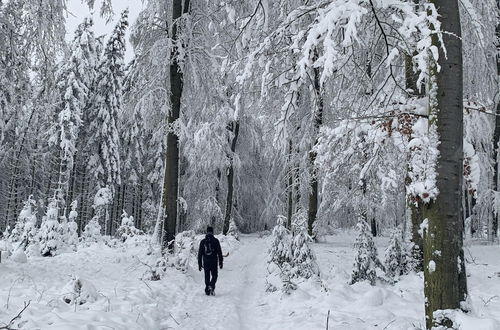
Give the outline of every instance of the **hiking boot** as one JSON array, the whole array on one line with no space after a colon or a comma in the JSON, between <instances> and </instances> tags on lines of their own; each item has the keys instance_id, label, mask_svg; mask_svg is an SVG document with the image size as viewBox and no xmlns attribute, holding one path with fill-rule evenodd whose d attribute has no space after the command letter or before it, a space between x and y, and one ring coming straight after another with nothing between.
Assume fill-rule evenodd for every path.
<instances>
[{"instance_id":1,"label":"hiking boot","mask_svg":"<svg viewBox=\"0 0 500 330\"><path fill-rule=\"evenodd\" d=\"M206 287L205 289L205 293L207 296L210 295L210 291L209 287Z\"/></svg>"},{"instance_id":2,"label":"hiking boot","mask_svg":"<svg viewBox=\"0 0 500 330\"><path fill-rule=\"evenodd\" d=\"M214 295L214 290L210 285L208 288L208 293L209 291L208 295Z\"/></svg>"}]
</instances>

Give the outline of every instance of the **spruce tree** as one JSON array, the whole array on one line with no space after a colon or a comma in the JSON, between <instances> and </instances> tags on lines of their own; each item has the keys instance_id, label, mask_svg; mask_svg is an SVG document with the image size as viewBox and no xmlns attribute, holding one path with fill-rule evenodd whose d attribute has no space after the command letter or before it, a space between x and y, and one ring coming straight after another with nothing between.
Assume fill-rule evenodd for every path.
<instances>
[{"instance_id":1,"label":"spruce tree","mask_svg":"<svg viewBox=\"0 0 500 330\"><path fill-rule=\"evenodd\" d=\"M285 216L278 216L277 224L274 228L272 234L272 242L269 250L268 269L271 275L277 275L282 283L282 291L287 294L296 288L296 284L292 282L292 260L293 256L291 247L292 239L290 231L285 226L286 220ZM277 287L273 284L268 282L266 291L275 291ZM274 274L273 267L277 267L279 274Z\"/></svg>"},{"instance_id":2,"label":"spruce tree","mask_svg":"<svg viewBox=\"0 0 500 330\"><path fill-rule=\"evenodd\" d=\"M316 256L309 246L308 242L312 240L307 231L307 219L304 217L296 217L292 223L293 231L293 239L291 243L292 259L292 274L296 277L308 278L319 275L319 268L316 261Z\"/></svg>"},{"instance_id":3,"label":"spruce tree","mask_svg":"<svg viewBox=\"0 0 500 330\"><path fill-rule=\"evenodd\" d=\"M121 130L122 162L125 178L132 186L136 186L139 182L140 175L144 172L143 161L143 156L145 148L144 145L144 136L143 119L140 110L136 106L128 111L123 113L122 123L123 129Z\"/></svg>"},{"instance_id":4,"label":"spruce tree","mask_svg":"<svg viewBox=\"0 0 500 330\"><path fill-rule=\"evenodd\" d=\"M278 216L277 223L272 232L272 241L271 246L268 252L269 254L269 258L268 262L276 264L279 268L283 268L286 264L291 264L292 258L291 242L292 238L290 232L285 226L286 219L282 216Z\"/></svg>"},{"instance_id":5,"label":"spruce tree","mask_svg":"<svg viewBox=\"0 0 500 330\"><path fill-rule=\"evenodd\" d=\"M91 243L97 243L101 241L102 239L101 230L101 226L100 226L98 217L94 217L89 221L85 227L83 232L82 235L83 240L88 244Z\"/></svg>"},{"instance_id":6,"label":"spruce tree","mask_svg":"<svg viewBox=\"0 0 500 330\"><path fill-rule=\"evenodd\" d=\"M24 205L19 215L15 226L11 232L9 236L9 240L14 243L17 242L22 242L22 237L24 233L26 225L31 222L36 222L36 217L33 213L33 210L36 205L36 203L30 195L27 201L24 202Z\"/></svg>"},{"instance_id":7,"label":"spruce tree","mask_svg":"<svg viewBox=\"0 0 500 330\"><path fill-rule=\"evenodd\" d=\"M115 184L120 184L120 172L119 133L117 125L118 121L118 115L122 105L122 84L124 73L125 33L128 26L128 9L122 12L121 17L107 43L104 50L104 55L99 65L96 80L96 94L92 104L89 110L90 124L87 137L90 142L91 155L88 166L90 170L97 182L99 187L109 186L112 192Z\"/></svg>"},{"instance_id":8,"label":"spruce tree","mask_svg":"<svg viewBox=\"0 0 500 330\"><path fill-rule=\"evenodd\" d=\"M401 234L399 230L395 230L391 232L390 242L385 252L385 261L384 259L385 272L388 277L393 280L404 273L405 269L405 256L400 239Z\"/></svg>"},{"instance_id":9,"label":"spruce tree","mask_svg":"<svg viewBox=\"0 0 500 330\"><path fill-rule=\"evenodd\" d=\"M42 219L41 228L40 226L39 234L40 252L42 256L54 256L57 254L57 250L61 247L60 226L58 219L58 204L56 200L52 199L47 207L47 213Z\"/></svg>"},{"instance_id":10,"label":"spruce tree","mask_svg":"<svg viewBox=\"0 0 500 330\"><path fill-rule=\"evenodd\" d=\"M78 205L76 200L71 203L71 210L69 214L67 223L65 225L65 230L63 234L63 241L68 247L74 251L76 251L78 242L78 231L77 233L78 226L76 220L78 216L77 209Z\"/></svg>"},{"instance_id":11,"label":"spruce tree","mask_svg":"<svg viewBox=\"0 0 500 330\"><path fill-rule=\"evenodd\" d=\"M11 237L10 238L12 242L19 242L19 247L25 249L30 244L35 241L37 232L36 223L37 219L34 210L36 203L32 196L29 196L27 201L24 202L24 206L19 215L18 220L15 227L11 233ZM16 236L18 240L14 240Z\"/></svg>"},{"instance_id":12,"label":"spruce tree","mask_svg":"<svg viewBox=\"0 0 500 330\"><path fill-rule=\"evenodd\" d=\"M56 114L55 125L52 129L51 136L49 140L49 144L56 146L58 151L59 171L58 185L59 197L62 202L59 206L63 206L69 186L69 178L74 162L74 157L77 150L77 144L80 128L83 122L82 117L90 97L92 84L95 78L96 52L96 44L91 30L93 23L91 18L85 18L83 22L76 29L74 38L70 46L70 53L68 58L64 60L56 73L57 86L60 96L60 103L56 110Z\"/></svg>"},{"instance_id":13,"label":"spruce tree","mask_svg":"<svg viewBox=\"0 0 500 330\"><path fill-rule=\"evenodd\" d=\"M117 229L116 233L116 237L122 241L123 242L124 242L129 238L138 235L143 234L143 232L137 229L134 225L134 220L133 216L129 216L124 210L121 216L121 224L119 228Z\"/></svg>"},{"instance_id":14,"label":"spruce tree","mask_svg":"<svg viewBox=\"0 0 500 330\"><path fill-rule=\"evenodd\" d=\"M377 255L377 249L374 242L370 227L365 220L361 219L360 220L357 225L358 233L354 247L356 250L353 272L351 278L351 284L361 281L368 280L372 286L374 285L377 277L376 272L376 267L381 265Z\"/></svg>"}]
</instances>

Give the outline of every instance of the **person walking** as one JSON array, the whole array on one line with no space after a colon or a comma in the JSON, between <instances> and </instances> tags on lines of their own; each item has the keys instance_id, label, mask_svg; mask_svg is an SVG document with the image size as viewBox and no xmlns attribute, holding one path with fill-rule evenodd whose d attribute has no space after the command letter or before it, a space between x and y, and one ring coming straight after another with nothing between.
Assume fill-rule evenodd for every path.
<instances>
[{"instance_id":1,"label":"person walking","mask_svg":"<svg viewBox=\"0 0 500 330\"><path fill-rule=\"evenodd\" d=\"M209 226L207 228L206 236L200 243L198 254L198 258L199 272L204 268L205 282L205 291L206 295L214 295L215 285L217 281L218 275L218 271L217 266L218 264L221 270L223 267L223 257L221 248L220 243L218 239L214 237L213 232L213 227Z\"/></svg>"}]
</instances>

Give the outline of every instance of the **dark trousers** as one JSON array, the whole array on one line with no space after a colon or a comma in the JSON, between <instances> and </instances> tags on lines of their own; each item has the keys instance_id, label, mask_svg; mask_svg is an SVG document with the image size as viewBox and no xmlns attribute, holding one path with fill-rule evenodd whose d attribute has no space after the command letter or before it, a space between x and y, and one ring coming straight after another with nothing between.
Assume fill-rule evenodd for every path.
<instances>
[{"instance_id":1,"label":"dark trousers","mask_svg":"<svg viewBox=\"0 0 500 330\"><path fill-rule=\"evenodd\" d=\"M205 281L206 289L210 286L214 289L215 289L215 285L217 280L218 274L217 264L212 265L207 263L204 267Z\"/></svg>"}]
</instances>

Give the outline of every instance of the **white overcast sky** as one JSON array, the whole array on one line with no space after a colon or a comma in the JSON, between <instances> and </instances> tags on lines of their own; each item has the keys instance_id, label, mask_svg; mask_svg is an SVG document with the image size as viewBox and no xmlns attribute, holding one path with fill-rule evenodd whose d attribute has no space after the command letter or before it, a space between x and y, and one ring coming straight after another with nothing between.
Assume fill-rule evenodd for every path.
<instances>
[{"instance_id":1,"label":"white overcast sky","mask_svg":"<svg viewBox=\"0 0 500 330\"><path fill-rule=\"evenodd\" d=\"M94 8L94 14L91 13L87 5L82 3L81 0L68 0L67 3L68 13L66 18L67 34L66 38L68 41L72 40L75 29L82 21L86 17L91 15L94 19L94 30L97 37L104 34L109 35L120 16L120 14L124 9L129 8L129 24L132 25L144 5L142 0L112 0L113 6L114 16L111 22L107 24L105 20L99 16L99 6L101 1L96 0L96 8ZM126 62L130 61L133 56L133 53L130 45L128 42L128 32L127 34L127 50L125 58Z\"/></svg>"}]
</instances>

